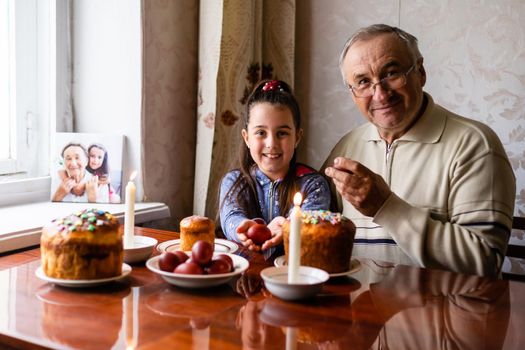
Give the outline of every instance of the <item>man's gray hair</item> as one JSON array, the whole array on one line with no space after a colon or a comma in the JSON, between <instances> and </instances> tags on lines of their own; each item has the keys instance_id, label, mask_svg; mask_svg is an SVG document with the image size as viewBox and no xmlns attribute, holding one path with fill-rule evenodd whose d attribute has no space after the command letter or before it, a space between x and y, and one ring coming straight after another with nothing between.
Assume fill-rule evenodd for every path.
<instances>
[{"instance_id":1,"label":"man's gray hair","mask_svg":"<svg viewBox=\"0 0 525 350\"><path fill-rule=\"evenodd\" d=\"M347 41L344 46L339 59L339 67L343 78L343 82L347 85L343 69L343 62L346 55L351 46L356 42L362 40L368 40L386 33L392 33L398 36L407 46L413 57L414 63L418 61L422 56L418 47L418 41L416 37L399 28L383 24L376 24L358 29Z\"/></svg>"}]
</instances>

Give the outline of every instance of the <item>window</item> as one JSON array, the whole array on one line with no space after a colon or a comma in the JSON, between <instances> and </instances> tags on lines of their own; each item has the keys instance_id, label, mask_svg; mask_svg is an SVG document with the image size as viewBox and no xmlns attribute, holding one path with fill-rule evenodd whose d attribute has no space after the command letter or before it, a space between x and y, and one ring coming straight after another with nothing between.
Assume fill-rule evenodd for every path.
<instances>
[{"instance_id":1,"label":"window","mask_svg":"<svg viewBox=\"0 0 525 350\"><path fill-rule=\"evenodd\" d=\"M38 88L37 15L37 7L35 1L28 1L0 0L2 49L1 54L2 76L7 78L2 82L2 123L4 131L2 133L0 174L24 173L31 175L37 175L32 167L35 163L39 140L34 137L33 130L34 119L38 111Z\"/></svg>"},{"instance_id":2,"label":"window","mask_svg":"<svg viewBox=\"0 0 525 350\"><path fill-rule=\"evenodd\" d=\"M5 78L0 79L0 165L0 174L4 173L13 172L13 163L10 159L10 138L11 130L9 89L10 75L9 63L10 59L9 55L10 51L9 44L10 43L9 36L10 31L9 28L10 24L9 19L9 10L8 1L0 0L0 76Z\"/></svg>"},{"instance_id":3,"label":"window","mask_svg":"<svg viewBox=\"0 0 525 350\"><path fill-rule=\"evenodd\" d=\"M14 183L24 180L24 188L28 188L27 182L37 178L37 184L48 184L40 178L49 176L50 148L52 134L57 128L57 116L64 120L65 101L69 99L64 95L69 91L68 58L68 20L69 0L0 0L0 77L0 153L0 191L9 186L8 191L13 191L12 186L20 186ZM0 195L0 205L10 204L3 201ZM71 131L59 126L60 131ZM30 202L30 197L24 196Z\"/></svg>"}]
</instances>

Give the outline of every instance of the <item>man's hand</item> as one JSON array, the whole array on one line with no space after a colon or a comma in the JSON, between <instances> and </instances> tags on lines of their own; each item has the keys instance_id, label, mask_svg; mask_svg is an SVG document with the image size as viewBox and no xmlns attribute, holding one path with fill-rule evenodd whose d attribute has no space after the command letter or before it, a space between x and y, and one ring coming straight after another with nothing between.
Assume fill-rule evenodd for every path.
<instances>
[{"instance_id":1,"label":"man's hand","mask_svg":"<svg viewBox=\"0 0 525 350\"><path fill-rule=\"evenodd\" d=\"M337 157L334 161L334 166L325 168L325 174L333 179L336 188L343 198L352 204L362 215L373 217L391 194L391 190L381 176L373 172L358 162L353 160L341 157Z\"/></svg>"}]
</instances>

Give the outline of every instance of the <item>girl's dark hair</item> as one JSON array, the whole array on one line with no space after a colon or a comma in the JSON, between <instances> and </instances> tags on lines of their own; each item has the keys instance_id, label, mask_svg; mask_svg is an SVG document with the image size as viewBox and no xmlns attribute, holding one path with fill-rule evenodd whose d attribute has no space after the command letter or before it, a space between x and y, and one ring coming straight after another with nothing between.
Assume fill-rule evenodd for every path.
<instances>
[{"instance_id":1,"label":"girl's dark hair","mask_svg":"<svg viewBox=\"0 0 525 350\"><path fill-rule=\"evenodd\" d=\"M247 131L250 118L250 111L256 104L263 103L267 103L289 109L292 113L294 125L297 133L301 126L301 118L299 106L288 83L278 80L266 80L259 83L254 89L247 101L244 116L244 127ZM240 146L239 159L239 167L238 169L241 173L225 197L226 198L230 197L242 207L246 209L249 218L263 217L259 206L254 204L258 203L254 172L256 165L245 142L242 142ZM282 181L278 189L279 207L281 216L286 216L293 204L293 197L298 188L295 175L296 165L296 156L295 152L290 162L289 170Z\"/></svg>"},{"instance_id":2,"label":"girl's dark hair","mask_svg":"<svg viewBox=\"0 0 525 350\"><path fill-rule=\"evenodd\" d=\"M106 148L101 144L95 143L89 146L87 151L88 157L88 164L86 168L90 173L97 176L101 176L109 174L108 155ZM89 152L90 152L92 148L96 148L100 149L104 152L104 156L103 161L100 167L96 169L94 169L90 166L89 161Z\"/></svg>"}]
</instances>

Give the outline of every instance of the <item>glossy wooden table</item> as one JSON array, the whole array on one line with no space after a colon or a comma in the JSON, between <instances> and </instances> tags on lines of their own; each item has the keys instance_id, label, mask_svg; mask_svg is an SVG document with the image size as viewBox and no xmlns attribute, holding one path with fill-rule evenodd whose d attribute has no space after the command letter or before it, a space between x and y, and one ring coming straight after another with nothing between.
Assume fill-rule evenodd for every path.
<instances>
[{"instance_id":1,"label":"glossy wooden table","mask_svg":"<svg viewBox=\"0 0 525 350\"><path fill-rule=\"evenodd\" d=\"M264 289L258 272L272 263L263 261L261 255L241 249L237 253L251 260L251 267L242 277L222 286L206 290L186 290L171 286L145 268L143 264L134 265L131 275L121 281L95 288L71 289L55 286L36 278L35 271L39 265L39 248L0 256L0 348L51 349L124 349L128 346L141 349L430 349L522 349L525 345L525 283L492 280L442 271L385 265L369 260L361 260L361 269L348 277L330 280L318 297L304 302L285 302L269 295ZM172 232L137 228L135 233L156 237L160 242L178 237Z\"/></svg>"}]
</instances>

